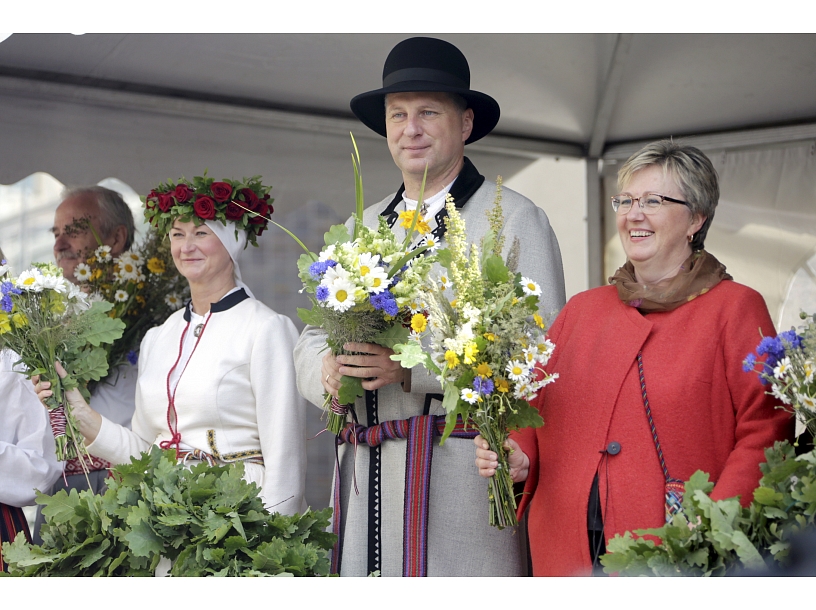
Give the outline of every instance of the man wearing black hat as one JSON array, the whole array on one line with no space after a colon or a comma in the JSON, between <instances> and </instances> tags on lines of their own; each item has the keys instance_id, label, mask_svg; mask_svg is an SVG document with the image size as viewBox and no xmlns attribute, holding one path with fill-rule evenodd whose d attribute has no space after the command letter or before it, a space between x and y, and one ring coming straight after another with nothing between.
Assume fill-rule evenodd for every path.
<instances>
[{"instance_id":1,"label":"man wearing black hat","mask_svg":"<svg viewBox=\"0 0 816 610\"><path fill-rule=\"evenodd\" d=\"M364 378L365 397L353 406L358 423L371 429L369 446L339 447L340 475L334 485L335 531L340 537L332 562L341 575L366 575L378 569L383 576L483 576L526 574L526 538L519 528L496 529L488 524L487 488L475 469L472 443L464 438L450 438L443 447L438 446L438 434L444 424L441 388L436 378L420 367L407 371L389 358L393 351L374 344L347 344L345 349L362 354L333 357L326 349L326 336L319 328L306 327L295 350L299 390L309 401L321 405L324 390L336 396L342 374ZM432 228L431 240L444 240L446 195L450 192L467 226L469 241L477 243L489 228L486 212L493 206L497 186L483 177L464 154L464 146L487 135L499 121L500 107L490 96L471 90L468 61L456 47L442 40L420 37L402 41L390 52L383 69L383 88L356 96L350 108L364 124L387 139L389 150L405 181L396 194L364 210L364 224L374 227L383 215L401 240L406 232L397 221L400 212L415 210L426 165L427 177L421 213ZM506 188L502 190L507 250L517 237L520 248L518 270L541 285L541 314L551 318L565 303L565 294L560 250L545 213L526 198ZM381 424L406 419L405 425ZM314 365L322 357L322 367Z\"/></svg>"}]
</instances>

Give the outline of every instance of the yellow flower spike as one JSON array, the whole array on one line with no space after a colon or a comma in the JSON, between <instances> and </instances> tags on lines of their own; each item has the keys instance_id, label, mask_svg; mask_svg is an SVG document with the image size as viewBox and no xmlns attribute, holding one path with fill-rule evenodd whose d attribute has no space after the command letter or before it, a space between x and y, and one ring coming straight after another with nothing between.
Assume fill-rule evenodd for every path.
<instances>
[{"instance_id":1,"label":"yellow flower spike","mask_svg":"<svg viewBox=\"0 0 816 610\"><path fill-rule=\"evenodd\" d=\"M96 280L102 277L103 273L101 269L97 268L92 273L92 279Z\"/></svg>"},{"instance_id":2,"label":"yellow flower spike","mask_svg":"<svg viewBox=\"0 0 816 610\"><path fill-rule=\"evenodd\" d=\"M489 341L494 342L495 342L496 338L496 334L489 332L487 332L482 335Z\"/></svg>"},{"instance_id":3,"label":"yellow flower spike","mask_svg":"<svg viewBox=\"0 0 816 610\"><path fill-rule=\"evenodd\" d=\"M456 353L451 350L447 350L444 355L448 368L452 369L459 365L460 361Z\"/></svg>"},{"instance_id":4,"label":"yellow flower spike","mask_svg":"<svg viewBox=\"0 0 816 610\"><path fill-rule=\"evenodd\" d=\"M476 356L479 352L478 347L475 342L471 341L465 345L464 350L464 364L473 364L476 360Z\"/></svg>"},{"instance_id":5,"label":"yellow flower spike","mask_svg":"<svg viewBox=\"0 0 816 610\"><path fill-rule=\"evenodd\" d=\"M506 393L509 392L509 385L508 381L502 378L497 378L495 385L496 390L502 393Z\"/></svg>"},{"instance_id":6,"label":"yellow flower spike","mask_svg":"<svg viewBox=\"0 0 816 610\"><path fill-rule=\"evenodd\" d=\"M411 319L411 327L415 332L420 333L425 331L427 327L427 321L426 317L422 314L414 314Z\"/></svg>"},{"instance_id":7,"label":"yellow flower spike","mask_svg":"<svg viewBox=\"0 0 816 610\"><path fill-rule=\"evenodd\" d=\"M485 362L481 362L476 368L476 373L483 378L487 378L492 376L493 372L489 365Z\"/></svg>"},{"instance_id":8,"label":"yellow flower spike","mask_svg":"<svg viewBox=\"0 0 816 610\"><path fill-rule=\"evenodd\" d=\"M544 328L544 324L543 319L538 313L533 314L533 318L535 322L538 327L543 329Z\"/></svg>"},{"instance_id":9,"label":"yellow flower spike","mask_svg":"<svg viewBox=\"0 0 816 610\"><path fill-rule=\"evenodd\" d=\"M515 305L519 302L518 299L519 298L514 297L512 300L511 304L514 305Z\"/></svg>"}]
</instances>

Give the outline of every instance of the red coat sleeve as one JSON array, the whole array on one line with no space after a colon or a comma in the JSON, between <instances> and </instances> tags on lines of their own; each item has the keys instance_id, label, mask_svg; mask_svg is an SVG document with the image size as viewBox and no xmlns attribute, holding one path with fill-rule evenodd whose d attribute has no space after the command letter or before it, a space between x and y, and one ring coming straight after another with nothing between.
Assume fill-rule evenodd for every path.
<instances>
[{"instance_id":1,"label":"red coat sleeve","mask_svg":"<svg viewBox=\"0 0 816 610\"><path fill-rule=\"evenodd\" d=\"M740 495L742 505L749 505L762 474L758 465L765 461L764 450L778 440L793 439L794 420L790 413L775 407L780 403L765 392L770 388L761 384L755 373L746 373L742 368L742 362L747 355L755 350L761 338L759 332L766 336L772 336L776 334L765 303L760 294L749 289L735 306L723 330L723 346L728 388L730 392L736 420L734 447L711 494L712 499L717 500Z\"/></svg>"}]
</instances>

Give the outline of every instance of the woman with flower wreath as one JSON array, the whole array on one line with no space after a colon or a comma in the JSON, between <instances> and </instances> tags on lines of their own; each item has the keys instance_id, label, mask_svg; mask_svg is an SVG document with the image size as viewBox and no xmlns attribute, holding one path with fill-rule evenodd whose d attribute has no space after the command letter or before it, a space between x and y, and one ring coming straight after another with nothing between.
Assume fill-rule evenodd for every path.
<instances>
[{"instance_id":1,"label":"woman with flower wreath","mask_svg":"<svg viewBox=\"0 0 816 610\"><path fill-rule=\"evenodd\" d=\"M679 509L683 483L697 470L708 472L715 483L711 496L714 501L739 495L742 505L749 505L759 481L765 448L793 435L792 421L756 379L742 370L743 357L756 345L759 334L776 334L762 295L733 281L723 265L702 247L719 199L718 176L710 160L696 148L666 140L649 144L629 158L617 175L622 193L611 198L619 235L628 260L605 285L574 296L565 306L548 332L556 347L547 368L560 373L559 381L546 389L535 402L546 424L511 434L509 464L513 481L525 485L517 515L527 512L534 575L589 575L610 538L632 530L661 527ZM496 456L480 437L476 437L476 465L484 478L495 474Z\"/></svg>"},{"instance_id":2,"label":"woman with flower wreath","mask_svg":"<svg viewBox=\"0 0 816 610\"><path fill-rule=\"evenodd\" d=\"M145 218L169 239L173 262L189 283L192 301L169 317L165 323L148 331L141 344L135 410L131 430L114 424L91 409L78 392L66 393L90 452L115 464L125 462L154 445L176 449L180 459L206 461L210 463L244 462L246 479L259 485L267 509L289 514L303 511L306 461L301 415L304 404L296 389L292 351L299 335L292 321L256 300L241 278L239 260L244 248L265 230L270 209L268 191L258 177L243 181L214 181L207 176L160 185L145 198ZM49 382L33 379L41 399L50 395Z\"/></svg>"}]
</instances>

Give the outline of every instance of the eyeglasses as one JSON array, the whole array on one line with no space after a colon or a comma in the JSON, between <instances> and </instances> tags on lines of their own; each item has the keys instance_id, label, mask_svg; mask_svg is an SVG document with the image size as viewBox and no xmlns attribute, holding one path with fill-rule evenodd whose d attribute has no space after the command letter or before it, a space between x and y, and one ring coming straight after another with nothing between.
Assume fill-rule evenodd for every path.
<instances>
[{"instance_id":1,"label":"eyeglasses","mask_svg":"<svg viewBox=\"0 0 816 610\"><path fill-rule=\"evenodd\" d=\"M634 198L630 195L626 194L622 194L610 197L613 209L618 215L627 215L636 200L640 208L643 213L649 215L657 213L665 201L673 203L685 205L690 207L687 202L654 193L649 193L638 198Z\"/></svg>"}]
</instances>

